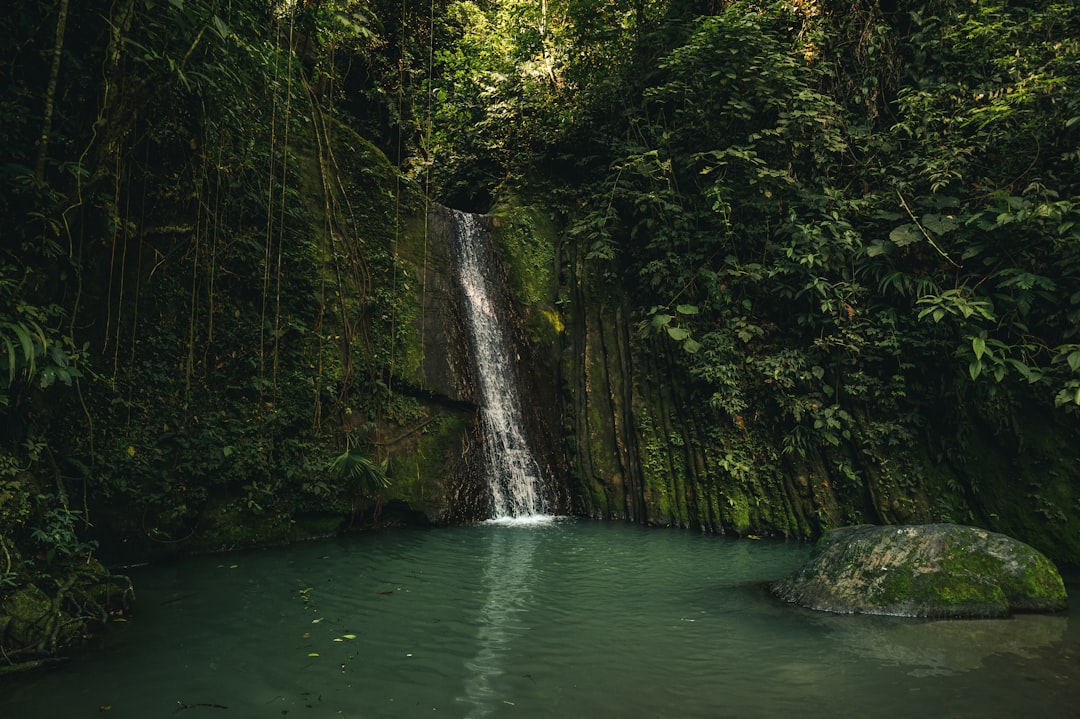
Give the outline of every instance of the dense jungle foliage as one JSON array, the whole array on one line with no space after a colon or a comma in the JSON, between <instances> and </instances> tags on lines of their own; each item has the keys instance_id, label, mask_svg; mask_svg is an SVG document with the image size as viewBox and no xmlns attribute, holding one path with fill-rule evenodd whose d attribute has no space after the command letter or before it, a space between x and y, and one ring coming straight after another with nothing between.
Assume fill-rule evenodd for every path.
<instances>
[{"instance_id":1,"label":"dense jungle foliage","mask_svg":"<svg viewBox=\"0 0 1080 719\"><path fill-rule=\"evenodd\" d=\"M636 430L596 450L583 435L572 449L595 469L598 454L625 453L629 459L613 469L639 498L593 497L592 512L744 532L765 530L804 535L838 523L948 520L994 526L1024 537L1058 558L1077 560L1076 431L1080 401L1078 140L1077 9L1067 3L961 2L918 3L550 3L461 21L465 48L503 38L486 72L476 71L477 52L445 51L440 81L437 130L448 134L434 167L441 191L466 197L543 189L567 227L563 253L574 279L592 291L559 299L569 314L584 299L636 320L638 348L624 355L669 382L652 398L635 396L623 405ZM617 331L583 347L620 344ZM657 475L683 475L687 489ZM585 479L581 493L603 494ZM612 396L626 378L609 379Z\"/></svg>"},{"instance_id":2,"label":"dense jungle foliage","mask_svg":"<svg viewBox=\"0 0 1080 719\"><path fill-rule=\"evenodd\" d=\"M541 306L565 355L562 378L575 505L582 513L729 531L807 536L840 522L953 520L1013 533L1060 560L1080 562L1080 492L1076 491L1080 389L1080 10L1070 2L667 0L303 0L52 0L19 4L0 18L0 216L0 643L8 662L47 654L122 607L129 586L92 559L280 541L373 523L394 499L416 507L431 489L393 464L441 461L430 446L460 421L425 406L415 286L426 257L427 198L468 209L531 206L557 276ZM582 402L593 370L584 303L614 329L600 344L626 343L624 419L598 418ZM623 498L596 484L601 459L589 433L613 421L631 429L612 445L635 443Z\"/></svg>"},{"instance_id":3,"label":"dense jungle foliage","mask_svg":"<svg viewBox=\"0 0 1080 719\"><path fill-rule=\"evenodd\" d=\"M945 520L996 526L1034 542L1051 554L1076 561L1076 431L1078 350L1076 8L1062 4L956 3L750 3L713 7L625 8L626 33L589 48L611 48L592 65L570 57L566 79L574 101L569 123L539 126L530 136L553 137L550 147L513 173L566 179L553 193L572 208L567 237L585 251L583 271L605 275L613 288L630 284L630 305L644 335L657 334L684 352L654 346L673 382L675 414L694 417L680 427L663 418L643 417L659 426L643 450L647 496L650 458L666 473L680 458L665 450L671 432L707 450L685 450L685 475L716 477L729 488L693 498L701 506L668 510L669 517L696 516L702 526L807 533L821 524ZM809 493L814 514L775 510L785 499Z\"/></svg>"}]
</instances>

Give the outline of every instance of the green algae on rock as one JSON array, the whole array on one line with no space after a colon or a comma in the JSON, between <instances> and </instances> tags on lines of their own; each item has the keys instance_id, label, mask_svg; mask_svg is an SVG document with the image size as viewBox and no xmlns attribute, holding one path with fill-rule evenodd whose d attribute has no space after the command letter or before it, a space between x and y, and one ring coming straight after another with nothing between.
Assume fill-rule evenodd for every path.
<instances>
[{"instance_id":1,"label":"green algae on rock","mask_svg":"<svg viewBox=\"0 0 1080 719\"><path fill-rule=\"evenodd\" d=\"M1016 612L1051 612L1065 609L1067 597L1062 579L1055 565L1036 549L1007 536L972 527L949 524L890 526L857 525L830 530L822 537L809 561L801 568L770 586L772 593L788 602L820 611L940 618L979 617L1004 617Z\"/></svg>"},{"instance_id":2,"label":"green algae on rock","mask_svg":"<svg viewBox=\"0 0 1080 719\"><path fill-rule=\"evenodd\" d=\"M0 675L23 671L49 665L60 650L84 639L105 623L126 613L133 596L132 584L126 576L112 574L97 560L87 556L67 558L53 565L54 577L41 577L35 582L28 582L0 598Z\"/></svg>"}]
</instances>

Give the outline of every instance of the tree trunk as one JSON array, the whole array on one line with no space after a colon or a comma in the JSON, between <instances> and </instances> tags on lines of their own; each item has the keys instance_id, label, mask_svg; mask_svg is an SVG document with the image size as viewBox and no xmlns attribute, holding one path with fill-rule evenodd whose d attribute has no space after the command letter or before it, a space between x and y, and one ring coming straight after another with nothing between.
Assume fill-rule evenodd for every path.
<instances>
[{"instance_id":1,"label":"tree trunk","mask_svg":"<svg viewBox=\"0 0 1080 719\"><path fill-rule=\"evenodd\" d=\"M44 181L47 151L50 137L52 120L55 106L55 98L61 61L68 14L69 0L60 0L52 62L45 100L41 135L38 145L38 153L35 171L35 178L39 183Z\"/></svg>"}]
</instances>

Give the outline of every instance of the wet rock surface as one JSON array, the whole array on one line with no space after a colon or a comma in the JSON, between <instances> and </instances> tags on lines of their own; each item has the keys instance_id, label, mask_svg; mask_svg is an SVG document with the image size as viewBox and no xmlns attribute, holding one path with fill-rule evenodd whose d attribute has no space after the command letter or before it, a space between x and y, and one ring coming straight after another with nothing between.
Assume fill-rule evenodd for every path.
<instances>
[{"instance_id":1,"label":"wet rock surface","mask_svg":"<svg viewBox=\"0 0 1080 719\"><path fill-rule=\"evenodd\" d=\"M830 530L822 537L809 561L797 571L769 586L772 593L781 599L811 609L834 612L941 618L1004 617L1016 612L1051 612L1066 609L1067 595L1057 567L1036 549L1007 536L972 527L948 524L889 526L858 525Z\"/></svg>"}]
</instances>

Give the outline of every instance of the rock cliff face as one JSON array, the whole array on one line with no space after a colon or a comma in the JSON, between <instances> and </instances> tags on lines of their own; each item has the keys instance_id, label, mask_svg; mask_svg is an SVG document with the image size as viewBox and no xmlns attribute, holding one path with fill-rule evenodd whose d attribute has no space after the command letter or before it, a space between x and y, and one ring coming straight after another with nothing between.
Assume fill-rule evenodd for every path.
<instances>
[{"instance_id":1,"label":"rock cliff face","mask_svg":"<svg viewBox=\"0 0 1080 719\"><path fill-rule=\"evenodd\" d=\"M469 360L460 298L451 259L452 217L447 209L433 204L428 214L427 241L423 249L427 254L411 258L423 276L423 292L416 297L422 311L416 322L423 348L419 379L422 388L436 400L454 403L476 404L476 391Z\"/></svg>"},{"instance_id":2,"label":"rock cliff face","mask_svg":"<svg viewBox=\"0 0 1080 719\"><path fill-rule=\"evenodd\" d=\"M1069 416L1032 406L1005 420L971 412L956 423L946 407L930 410L920 419L923 429L902 442L892 435L880 409L845 400L841 405L850 416L846 436L792 445L808 427L827 426L828 418L803 415L799 426L782 425L778 403L786 401L785 391L749 359L725 366L733 382L750 377L743 410L717 406L717 396L699 380L702 364L663 335L650 334L635 308L633 285L621 283L587 259L588 250L565 238L551 237L552 246L558 247L559 285L553 294L563 329L559 334L563 429L575 511L587 516L742 535L754 534L814 538L830 527L860 524L918 524L955 521L977 524L1020 538L1057 561L1080 565L1080 515L1067 509L1076 505L1075 477L1080 451Z\"/></svg>"},{"instance_id":3,"label":"rock cliff face","mask_svg":"<svg viewBox=\"0 0 1080 719\"><path fill-rule=\"evenodd\" d=\"M976 528L946 524L912 526L854 526L827 531L807 565L772 585L770 590L781 599L811 609L842 613L856 613L935 618L1000 617L1016 612L1051 612L1065 609L1067 597L1061 577L1053 563L1033 548L1009 537Z\"/></svg>"}]
</instances>

